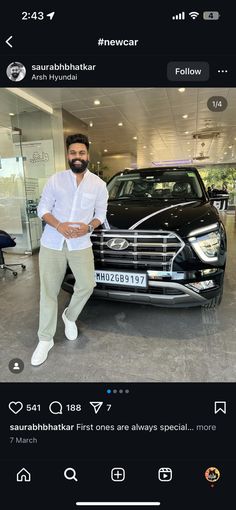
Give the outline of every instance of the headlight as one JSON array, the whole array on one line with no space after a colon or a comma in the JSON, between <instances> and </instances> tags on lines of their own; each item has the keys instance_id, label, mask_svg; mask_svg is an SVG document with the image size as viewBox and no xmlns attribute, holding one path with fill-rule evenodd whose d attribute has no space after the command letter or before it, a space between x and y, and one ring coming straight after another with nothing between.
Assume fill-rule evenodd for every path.
<instances>
[{"instance_id":1,"label":"headlight","mask_svg":"<svg viewBox=\"0 0 236 510\"><path fill-rule=\"evenodd\" d=\"M193 248L203 262L208 262L218 261L218 256L220 245L221 237L219 231L215 231L198 237L193 237L189 239Z\"/></svg>"}]
</instances>

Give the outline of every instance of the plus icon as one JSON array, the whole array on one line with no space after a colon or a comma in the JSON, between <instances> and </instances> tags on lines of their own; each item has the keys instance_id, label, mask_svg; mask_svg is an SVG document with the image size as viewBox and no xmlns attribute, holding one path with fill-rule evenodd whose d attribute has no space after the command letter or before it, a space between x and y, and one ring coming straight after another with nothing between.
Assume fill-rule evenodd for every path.
<instances>
[{"instance_id":1,"label":"plus icon","mask_svg":"<svg viewBox=\"0 0 236 510\"><path fill-rule=\"evenodd\" d=\"M111 477L112 481L117 482L123 482L125 479L125 469L121 467L116 467L111 470Z\"/></svg>"}]
</instances>

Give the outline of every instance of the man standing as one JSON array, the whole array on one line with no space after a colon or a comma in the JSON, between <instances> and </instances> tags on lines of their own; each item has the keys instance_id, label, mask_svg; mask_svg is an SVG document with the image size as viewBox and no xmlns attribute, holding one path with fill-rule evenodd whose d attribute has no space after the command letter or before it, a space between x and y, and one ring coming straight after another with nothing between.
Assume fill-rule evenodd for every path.
<instances>
[{"instance_id":1,"label":"man standing","mask_svg":"<svg viewBox=\"0 0 236 510\"><path fill-rule=\"evenodd\" d=\"M54 344L53 338L56 330L57 322L57 312L58 308L57 299L68 263L75 277L74 291L69 306L64 311L62 317L65 324L65 335L68 340L75 340L79 334L75 321L92 293L95 285L94 262L90 236L94 229L105 221L108 195L105 182L88 170L89 154L89 142L87 136L80 133L67 137L66 142L70 169L54 174L45 185L38 208L38 216L45 221L46 226L42 235L39 259L40 285L40 312L38 336L39 342L31 360L33 367L41 364L47 359L48 353Z\"/></svg>"}]
</instances>

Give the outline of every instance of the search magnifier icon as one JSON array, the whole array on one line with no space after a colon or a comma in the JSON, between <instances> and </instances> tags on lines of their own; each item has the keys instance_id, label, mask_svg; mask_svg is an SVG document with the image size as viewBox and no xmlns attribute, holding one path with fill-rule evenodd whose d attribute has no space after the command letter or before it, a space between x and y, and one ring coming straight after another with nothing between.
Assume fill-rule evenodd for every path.
<instances>
[{"instance_id":1,"label":"search magnifier icon","mask_svg":"<svg viewBox=\"0 0 236 510\"><path fill-rule=\"evenodd\" d=\"M65 469L64 473L64 477L68 480L73 480L77 482L78 482L78 479L76 477L76 470L74 468L70 467L69 467Z\"/></svg>"}]
</instances>

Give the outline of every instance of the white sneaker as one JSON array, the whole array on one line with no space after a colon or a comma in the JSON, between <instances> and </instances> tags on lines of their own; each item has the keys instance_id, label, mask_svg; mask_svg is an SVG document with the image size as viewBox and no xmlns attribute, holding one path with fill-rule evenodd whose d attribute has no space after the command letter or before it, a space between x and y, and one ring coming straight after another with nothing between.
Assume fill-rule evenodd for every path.
<instances>
[{"instance_id":1,"label":"white sneaker","mask_svg":"<svg viewBox=\"0 0 236 510\"><path fill-rule=\"evenodd\" d=\"M62 318L65 324L65 336L66 336L68 340L76 340L78 336L78 330L75 322L68 320L66 316L66 312L68 308L68 306L64 311L62 315Z\"/></svg>"},{"instance_id":2,"label":"white sneaker","mask_svg":"<svg viewBox=\"0 0 236 510\"><path fill-rule=\"evenodd\" d=\"M53 339L49 341L39 341L38 345L33 354L31 360L31 365L36 366L40 365L47 359L48 355L48 353L50 350L54 345L54 341Z\"/></svg>"}]
</instances>

